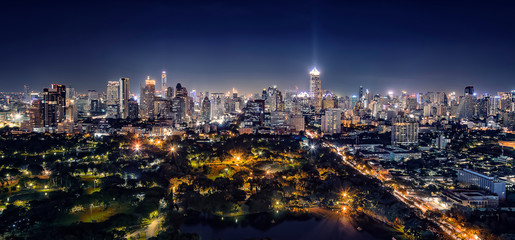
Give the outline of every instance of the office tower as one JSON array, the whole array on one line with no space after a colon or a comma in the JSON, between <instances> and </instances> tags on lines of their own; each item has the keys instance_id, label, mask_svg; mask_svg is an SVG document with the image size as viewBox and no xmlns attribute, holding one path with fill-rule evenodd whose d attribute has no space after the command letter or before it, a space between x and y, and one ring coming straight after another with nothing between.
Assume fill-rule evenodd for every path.
<instances>
[{"instance_id":1,"label":"office tower","mask_svg":"<svg viewBox=\"0 0 515 240\"><path fill-rule=\"evenodd\" d=\"M313 104L312 104L315 108L315 113L319 113L322 108L322 95L321 84L320 73L315 66L312 71L310 73L310 97L312 98Z\"/></svg>"},{"instance_id":2,"label":"office tower","mask_svg":"<svg viewBox=\"0 0 515 240\"><path fill-rule=\"evenodd\" d=\"M495 97L490 97L488 100L488 116L493 116L497 115L500 111L500 96L493 96Z\"/></svg>"},{"instance_id":3,"label":"office tower","mask_svg":"<svg viewBox=\"0 0 515 240\"><path fill-rule=\"evenodd\" d=\"M289 123L295 131L295 133L298 133L305 130L305 121L304 116L303 116L300 114L293 114L290 116Z\"/></svg>"},{"instance_id":4,"label":"office tower","mask_svg":"<svg viewBox=\"0 0 515 240\"><path fill-rule=\"evenodd\" d=\"M205 122L209 122L210 121L211 113L211 103L209 99L208 95L207 93L202 102L201 109L201 121Z\"/></svg>"},{"instance_id":5,"label":"office tower","mask_svg":"<svg viewBox=\"0 0 515 240\"><path fill-rule=\"evenodd\" d=\"M75 98L75 92L74 88L68 87L66 87L66 118L65 116L66 121L71 122L73 123L77 121L78 113Z\"/></svg>"},{"instance_id":6,"label":"office tower","mask_svg":"<svg viewBox=\"0 0 515 240\"><path fill-rule=\"evenodd\" d=\"M119 100L119 107L120 117L124 119L128 118L129 112L129 101L130 97L129 90L129 78L120 78L119 83L119 96L118 94Z\"/></svg>"},{"instance_id":7,"label":"office tower","mask_svg":"<svg viewBox=\"0 0 515 240\"><path fill-rule=\"evenodd\" d=\"M474 87L472 86L467 86L464 91L465 95L474 95Z\"/></svg>"},{"instance_id":8,"label":"office tower","mask_svg":"<svg viewBox=\"0 0 515 240\"><path fill-rule=\"evenodd\" d=\"M181 123L186 122L186 118L189 112L188 108L190 107L190 100L188 97L188 93L186 88L184 87L179 83L176 85L175 96L172 101L172 113L174 117L174 119L177 123Z\"/></svg>"},{"instance_id":9,"label":"office tower","mask_svg":"<svg viewBox=\"0 0 515 240\"><path fill-rule=\"evenodd\" d=\"M44 104L42 100L37 99L32 101L31 106L29 109L30 123L32 128L39 128L44 127Z\"/></svg>"},{"instance_id":10,"label":"office tower","mask_svg":"<svg viewBox=\"0 0 515 240\"><path fill-rule=\"evenodd\" d=\"M341 133L341 123L343 110L339 108L330 108L325 110L325 114L322 116L322 120L321 129L325 134L337 134Z\"/></svg>"},{"instance_id":11,"label":"office tower","mask_svg":"<svg viewBox=\"0 0 515 240\"><path fill-rule=\"evenodd\" d=\"M222 119L225 113L225 97L223 93L212 93L211 96L211 112L212 110L211 118L214 119Z\"/></svg>"},{"instance_id":12,"label":"office tower","mask_svg":"<svg viewBox=\"0 0 515 240\"><path fill-rule=\"evenodd\" d=\"M506 182L502 180L498 179L494 177L490 177L467 169L459 169L458 172L458 181L465 184L478 186L480 188L486 190L499 196L499 200L506 200Z\"/></svg>"},{"instance_id":13,"label":"office tower","mask_svg":"<svg viewBox=\"0 0 515 240\"><path fill-rule=\"evenodd\" d=\"M265 100L254 100L252 101L248 101L246 107L243 108L243 113L241 125L241 128L255 128L259 127L264 126L265 119L264 118Z\"/></svg>"},{"instance_id":14,"label":"office tower","mask_svg":"<svg viewBox=\"0 0 515 240\"><path fill-rule=\"evenodd\" d=\"M44 122L44 126L49 127L56 127L58 123L64 121L66 113L66 86L57 84L52 84L50 88L44 88L43 92L44 98L44 116L43 118Z\"/></svg>"},{"instance_id":15,"label":"office tower","mask_svg":"<svg viewBox=\"0 0 515 240\"><path fill-rule=\"evenodd\" d=\"M176 85L175 96L178 97L184 97L188 96L187 89L184 87L179 83Z\"/></svg>"},{"instance_id":16,"label":"office tower","mask_svg":"<svg viewBox=\"0 0 515 240\"><path fill-rule=\"evenodd\" d=\"M171 110L171 106L170 101L167 100L167 99L160 97L155 97L154 102L154 117L157 119L168 119L172 118L170 108Z\"/></svg>"},{"instance_id":17,"label":"office tower","mask_svg":"<svg viewBox=\"0 0 515 240\"><path fill-rule=\"evenodd\" d=\"M363 86L360 86L359 90L359 94L358 97L359 101L362 101L364 97Z\"/></svg>"},{"instance_id":18,"label":"office tower","mask_svg":"<svg viewBox=\"0 0 515 240\"><path fill-rule=\"evenodd\" d=\"M120 95L119 86L120 88L120 82L118 81L108 81L107 88L107 93L106 104L109 105L118 105L120 101L119 97Z\"/></svg>"},{"instance_id":19,"label":"office tower","mask_svg":"<svg viewBox=\"0 0 515 240\"><path fill-rule=\"evenodd\" d=\"M166 84L167 86L167 78L166 71L162 71L161 80L161 89L163 96L165 93L165 92L167 89Z\"/></svg>"},{"instance_id":20,"label":"office tower","mask_svg":"<svg viewBox=\"0 0 515 240\"><path fill-rule=\"evenodd\" d=\"M326 93L323 99L322 105L323 109L335 108L336 106L335 100L332 94L330 93Z\"/></svg>"},{"instance_id":21,"label":"office tower","mask_svg":"<svg viewBox=\"0 0 515 240\"><path fill-rule=\"evenodd\" d=\"M30 98L30 92L29 87L28 85L24 85L24 100L26 103L30 103L31 99Z\"/></svg>"},{"instance_id":22,"label":"office tower","mask_svg":"<svg viewBox=\"0 0 515 240\"><path fill-rule=\"evenodd\" d=\"M91 101L92 100L97 100L99 99L99 95L97 91L95 90L88 90L88 91L87 95L89 100Z\"/></svg>"},{"instance_id":23,"label":"office tower","mask_svg":"<svg viewBox=\"0 0 515 240\"><path fill-rule=\"evenodd\" d=\"M419 123L416 119L412 118L402 117L398 117L393 120L392 129L392 133L391 137L392 141L392 145L397 145L395 146L404 145L414 145L418 144Z\"/></svg>"},{"instance_id":24,"label":"office tower","mask_svg":"<svg viewBox=\"0 0 515 240\"><path fill-rule=\"evenodd\" d=\"M274 87L269 87L267 91L267 95L265 105L265 110L268 112L278 111L282 111L283 109L283 104L284 106L282 94L277 88L277 86L272 86Z\"/></svg>"},{"instance_id":25,"label":"office tower","mask_svg":"<svg viewBox=\"0 0 515 240\"><path fill-rule=\"evenodd\" d=\"M120 106L119 108L120 98L120 82L118 81L109 81L107 86L106 105L107 105L106 110L106 117L109 118L119 118L119 112Z\"/></svg>"},{"instance_id":26,"label":"office tower","mask_svg":"<svg viewBox=\"0 0 515 240\"><path fill-rule=\"evenodd\" d=\"M174 96L174 92L173 87L168 87L167 90L166 94L166 98L169 100L172 100Z\"/></svg>"},{"instance_id":27,"label":"office tower","mask_svg":"<svg viewBox=\"0 0 515 240\"><path fill-rule=\"evenodd\" d=\"M474 90L473 86L469 86L465 87L465 94L460 100L457 113L458 117L458 118L465 119L472 119L474 116L474 109L476 101L476 99L474 95Z\"/></svg>"},{"instance_id":28,"label":"office tower","mask_svg":"<svg viewBox=\"0 0 515 240\"><path fill-rule=\"evenodd\" d=\"M150 79L149 75L145 81L145 85L144 86L141 90L141 102L140 111L141 119L144 120L154 119L154 109L155 87L155 80Z\"/></svg>"},{"instance_id":29,"label":"office tower","mask_svg":"<svg viewBox=\"0 0 515 240\"><path fill-rule=\"evenodd\" d=\"M127 102L127 116L126 118L131 120L138 119L139 113L139 107L138 103L134 98L130 98Z\"/></svg>"}]
</instances>

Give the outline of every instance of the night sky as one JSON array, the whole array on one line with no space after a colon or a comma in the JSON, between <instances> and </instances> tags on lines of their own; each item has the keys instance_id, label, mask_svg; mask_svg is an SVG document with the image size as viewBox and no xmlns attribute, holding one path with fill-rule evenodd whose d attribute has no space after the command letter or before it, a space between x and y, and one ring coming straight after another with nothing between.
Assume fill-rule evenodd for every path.
<instances>
[{"instance_id":1,"label":"night sky","mask_svg":"<svg viewBox=\"0 0 515 240\"><path fill-rule=\"evenodd\" d=\"M308 73L315 64L322 73L322 87L344 95L356 94L360 85L378 93L405 90L412 92L452 90L462 94L465 85L474 85L478 93L515 90L515 1L500 2L490 1L354 1L345 4L340 1L200 1L141 1L97 2L93 1L33 2L12 0L1 2L0 11L0 91L22 91L24 83L39 91L51 83L63 83L81 90L94 89L105 91L107 81L129 76L131 80L131 90L136 93L147 75L159 80L162 69L167 71L169 85L174 87L177 82L190 89L226 92L234 86L241 92L257 92L265 87L277 84L278 88L308 90Z\"/></svg>"}]
</instances>

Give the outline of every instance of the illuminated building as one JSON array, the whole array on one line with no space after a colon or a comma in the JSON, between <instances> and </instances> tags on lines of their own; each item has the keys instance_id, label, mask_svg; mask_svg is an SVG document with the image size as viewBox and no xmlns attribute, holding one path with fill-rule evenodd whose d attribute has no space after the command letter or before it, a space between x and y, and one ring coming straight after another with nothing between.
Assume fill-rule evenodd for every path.
<instances>
[{"instance_id":1,"label":"illuminated building","mask_svg":"<svg viewBox=\"0 0 515 240\"><path fill-rule=\"evenodd\" d=\"M150 79L149 75L145 81L145 85L141 90L141 96L140 113L141 119L144 120L154 119L154 109L155 87L155 80Z\"/></svg>"},{"instance_id":2,"label":"illuminated building","mask_svg":"<svg viewBox=\"0 0 515 240\"><path fill-rule=\"evenodd\" d=\"M205 122L209 122L210 121L211 113L211 103L208 96L209 96L206 92L206 95L203 100L202 102L201 109L201 121Z\"/></svg>"},{"instance_id":3,"label":"illuminated building","mask_svg":"<svg viewBox=\"0 0 515 240\"><path fill-rule=\"evenodd\" d=\"M321 129L324 133L329 134L337 134L341 133L341 123L343 110L338 108L330 108L325 110L325 114L322 117Z\"/></svg>"},{"instance_id":4,"label":"illuminated building","mask_svg":"<svg viewBox=\"0 0 515 240\"><path fill-rule=\"evenodd\" d=\"M174 96L174 92L173 87L168 87L166 93L166 97L168 100L172 100Z\"/></svg>"},{"instance_id":5,"label":"illuminated building","mask_svg":"<svg viewBox=\"0 0 515 240\"><path fill-rule=\"evenodd\" d=\"M187 114L188 112L187 108L189 107L189 102L187 89L184 87L179 83L176 86L176 92L175 96L172 101L172 113L174 116L174 120L179 123L182 123L186 121Z\"/></svg>"},{"instance_id":6,"label":"illuminated building","mask_svg":"<svg viewBox=\"0 0 515 240\"><path fill-rule=\"evenodd\" d=\"M37 99L32 101L31 106L29 109L30 123L32 128L39 128L44 127L44 105L42 101L42 100Z\"/></svg>"},{"instance_id":7,"label":"illuminated building","mask_svg":"<svg viewBox=\"0 0 515 240\"><path fill-rule=\"evenodd\" d=\"M107 87L106 103L107 107L106 108L107 118L118 118L119 116L119 106L120 100L119 96L120 92L119 87L120 89L120 82L118 81L109 81Z\"/></svg>"},{"instance_id":8,"label":"illuminated building","mask_svg":"<svg viewBox=\"0 0 515 240\"><path fill-rule=\"evenodd\" d=\"M44 98L44 119L43 117L44 122L44 126L49 127L56 127L58 123L59 123L65 120L66 100L66 86L57 84L52 84L50 88L44 88L43 92Z\"/></svg>"},{"instance_id":9,"label":"illuminated building","mask_svg":"<svg viewBox=\"0 0 515 240\"><path fill-rule=\"evenodd\" d=\"M138 119L139 113L139 107L138 103L134 98L130 98L127 102L128 103L127 112L127 119L133 120Z\"/></svg>"},{"instance_id":10,"label":"illuminated building","mask_svg":"<svg viewBox=\"0 0 515 240\"><path fill-rule=\"evenodd\" d=\"M465 184L474 185L479 187L490 192L497 194L500 200L506 200L506 182L498 179L494 177L490 177L467 169L459 169L458 172L458 181Z\"/></svg>"},{"instance_id":11,"label":"illuminated building","mask_svg":"<svg viewBox=\"0 0 515 240\"><path fill-rule=\"evenodd\" d=\"M162 71L161 80L161 89L163 96L165 93L165 92L167 89L166 84L167 86L167 78L166 71Z\"/></svg>"},{"instance_id":12,"label":"illuminated building","mask_svg":"<svg viewBox=\"0 0 515 240\"><path fill-rule=\"evenodd\" d=\"M399 117L394 119L392 126L392 133L391 137L392 141L392 145L397 145L395 146L404 145L414 145L418 144L419 123L416 119L412 118Z\"/></svg>"},{"instance_id":13,"label":"illuminated building","mask_svg":"<svg viewBox=\"0 0 515 240\"><path fill-rule=\"evenodd\" d=\"M312 71L310 73L310 97L312 98L313 104L316 113L319 113L322 108L322 95L321 84L320 73L315 66Z\"/></svg>"},{"instance_id":14,"label":"illuminated building","mask_svg":"<svg viewBox=\"0 0 515 240\"><path fill-rule=\"evenodd\" d=\"M129 101L130 97L129 90L129 78L120 78L119 83L119 96L118 94L119 100L119 107L120 117L124 119L128 118L129 114Z\"/></svg>"}]
</instances>

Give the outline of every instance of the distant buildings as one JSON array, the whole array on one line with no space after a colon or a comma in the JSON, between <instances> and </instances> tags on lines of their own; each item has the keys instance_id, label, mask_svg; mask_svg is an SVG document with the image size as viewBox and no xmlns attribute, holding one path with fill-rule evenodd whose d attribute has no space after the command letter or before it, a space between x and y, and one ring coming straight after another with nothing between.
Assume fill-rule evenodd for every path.
<instances>
[{"instance_id":1,"label":"distant buildings","mask_svg":"<svg viewBox=\"0 0 515 240\"><path fill-rule=\"evenodd\" d=\"M500 200L506 200L506 182L498 179L494 177L490 177L467 169L462 169L458 171L458 181L465 184L478 186L479 187L490 192L497 194Z\"/></svg>"}]
</instances>

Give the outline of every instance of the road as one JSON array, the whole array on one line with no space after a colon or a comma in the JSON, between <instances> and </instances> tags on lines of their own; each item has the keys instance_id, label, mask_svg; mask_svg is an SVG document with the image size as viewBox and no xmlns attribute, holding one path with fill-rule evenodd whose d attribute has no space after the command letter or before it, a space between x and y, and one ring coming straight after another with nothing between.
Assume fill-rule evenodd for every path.
<instances>
[{"instance_id":1,"label":"road","mask_svg":"<svg viewBox=\"0 0 515 240\"><path fill-rule=\"evenodd\" d=\"M149 239L149 238L157 236L160 224L164 219L163 215L154 219L144 228L140 229L125 236L125 239L140 239L143 234L144 234L145 239Z\"/></svg>"},{"instance_id":2,"label":"road","mask_svg":"<svg viewBox=\"0 0 515 240\"><path fill-rule=\"evenodd\" d=\"M437 225L450 237L457 240L462 239L473 239L480 240L480 237L476 235L468 233L466 230L461 230L461 227L448 221L444 219L438 219L426 217L425 215L420 215L420 217L431 221ZM419 209L423 214L428 210L422 205L418 204L416 199L408 195L402 193L395 189L394 188L393 194L396 198L404 203L410 207ZM379 180L385 185L384 181L373 174L368 174L360 169L353 163L347 160L343 150L332 144L323 144L326 146L331 148L335 150L337 154L341 157L343 163L352 167L356 170L361 174L366 176L370 176L374 177Z\"/></svg>"}]
</instances>

